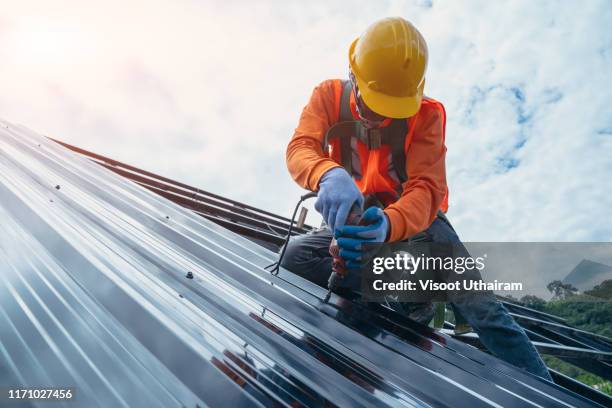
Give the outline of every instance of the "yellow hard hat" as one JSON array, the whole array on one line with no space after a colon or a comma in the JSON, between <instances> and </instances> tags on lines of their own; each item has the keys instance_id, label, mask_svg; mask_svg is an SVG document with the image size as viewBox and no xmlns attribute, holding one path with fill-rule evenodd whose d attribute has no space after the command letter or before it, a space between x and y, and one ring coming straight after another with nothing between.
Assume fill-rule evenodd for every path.
<instances>
[{"instance_id":1,"label":"yellow hard hat","mask_svg":"<svg viewBox=\"0 0 612 408\"><path fill-rule=\"evenodd\" d=\"M375 112L386 117L395 118L406 118L414 115L419 109L422 100L428 56L428 50L425 40L418 30L408 21L399 17L382 19L374 23L358 38L350 45L349 56L350 67L355 77L362 99L369 108Z\"/></svg>"}]
</instances>

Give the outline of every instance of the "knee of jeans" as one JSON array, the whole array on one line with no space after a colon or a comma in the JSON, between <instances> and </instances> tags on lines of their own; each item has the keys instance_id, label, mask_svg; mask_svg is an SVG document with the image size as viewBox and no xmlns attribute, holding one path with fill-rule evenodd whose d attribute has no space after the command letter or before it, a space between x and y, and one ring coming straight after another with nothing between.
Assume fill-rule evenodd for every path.
<instances>
[{"instance_id":1,"label":"knee of jeans","mask_svg":"<svg viewBox=\"0 0 612 408\"><path fill-rule=\"evenodd\" d=\"M455 304L461 315L473 326L480 326L484 325L489 326L508 326L512 324L513 320L503 305L496 300L490 299L485 300L483 299L464 303L460 302Z\"/></svg>"},{"instance_id":2,"label":"knee of jeans","mask_svg":"<svg viewBox=\"0 0 612 408\"><path fill-rule=\"evenodd\" d=\"M303 250L298 238L290 241L286 244L286 248L280 264L284 268L291 271L295 270L297 267L299 259L299 254Z\"/></svg>"},{"instance_id":3,"label":"knee of jeans","mask_svg":"<svg viewBox=\"0 0 612 408\"><path fill-rule=\"evenodd\" d=\"M452 228L444 221L437 217L434 221L426 231L431 237L434 242L447 243L459 243L460 239Z\"/></svg>"}]
</instances>

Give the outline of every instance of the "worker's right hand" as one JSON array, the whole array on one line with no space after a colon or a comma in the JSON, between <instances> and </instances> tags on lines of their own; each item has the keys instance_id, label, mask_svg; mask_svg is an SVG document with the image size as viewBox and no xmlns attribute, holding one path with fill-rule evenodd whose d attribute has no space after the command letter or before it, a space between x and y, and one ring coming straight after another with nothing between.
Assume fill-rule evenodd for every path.
<instances>
[{"instance_id":1,"label":"worker's right hand","mask_svg":"<svg viewBox=\"0 0 612 408\"><path fill-rule=\"evenodd\" d=\"M343 226L352 207L355 203L360 207L363 207L364 198L350 175L342 167L336 167L327 171L320 179L318 197L315 203L315 208L323 217L330 229L334 232L336 227Z\"/></svg>"}]
</instances>

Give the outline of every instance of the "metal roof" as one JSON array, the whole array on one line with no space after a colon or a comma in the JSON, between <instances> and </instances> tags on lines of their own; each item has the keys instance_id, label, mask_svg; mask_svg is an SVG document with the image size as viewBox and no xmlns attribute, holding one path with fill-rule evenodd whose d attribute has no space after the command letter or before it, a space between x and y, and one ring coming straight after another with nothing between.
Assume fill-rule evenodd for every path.
<instances>
[{"instance_id":1,"label":"metal roof","mask_svg":"<svg viewBox=\"0 0 612 408\"><path fill-rule=\"evenodd\" d=\"M217 195L185 184L56 140L58 143L108 169L143 186L156 193L259 244L278 252L287 234L305 233L313 228L308 226L289 228L289 219ZM499 297L510 313L523 328L535 346L541 353L554 356L612 382L612 340L608 338L571 327L564 319L516 304L516 301ZM549 370L555 382L588 398L606 405L612 405L612 401L610 397L553 369ZM450 322L445 322L446 333L484 350L476 334L454 335L453 326Z\"/></svg>"},{"instance_id":2,"label":"metal roof","mask_svg":"<svg viewBox=\"0 0 612 408\"><path fill-rule=\"evenodd\" d=\"M0 121L0 259L0 385L76 387L77 406L169 407L174 406L437 406L588 407L597 403L557 385L539 379L458 340L411 321L381 307L374 309L333 296L329 305L320 302L326 291L282 269L278 276L272 276L263 268L275 260L276 253L99 165L93 161L23 127Z\"/></svg>"},{"instance_id":3,"label":"metal roof","mask_svg":"<svg viewBox=\"0 0 612 408\"><path fill-rule=\"evenodd\" d=\"M276 250L283 244L285 237L288 232L291 220L277 215L218 195L135 167L54 139L58 143L108 169L186 208L226 228L252 240L270 249ZM313 229L309 226L298 227L294 225L292 235L304 233Z\"/></svg>"}]
</instances>

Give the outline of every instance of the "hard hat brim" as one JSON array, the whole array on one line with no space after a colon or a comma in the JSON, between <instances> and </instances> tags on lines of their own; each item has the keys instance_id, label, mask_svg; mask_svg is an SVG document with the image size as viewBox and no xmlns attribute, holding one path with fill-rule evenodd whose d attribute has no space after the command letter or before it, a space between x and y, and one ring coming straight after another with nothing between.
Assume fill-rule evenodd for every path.
<instances>
[{"instance_id":1,"label":"hard hat brim","mask_svg":"<svg viewBox=\"0 0 612 408\"><path fill-rule=\"evenodd\" d=\"M355 39L349 48L349 64L354 75L362 98L365 103L371 110L380 115L390 118L398 119L407 118L415 115L418 111L422 102L425 80L424 78L418 87L415 95L397 97L389 95L370 89L367 82L363 80L354 63L354 51L358 39Z\"/></svg>"},{"instance_id":2,"label":"hard hat brim","mask_svg":"<svg viewBox=\"0 0 612 408\"><path fill-rule=\"evenodd\" d=\"M424 79L417 89L417 93L413 96L397 97L388 95L369 89L367 83L359 78L358 74L355 74L356 81L362 98L367 107L376 113L385 117L398 119L407 118L415 115L419 111L422 100L424 85Z\"/></svg>"}]
</instances>

